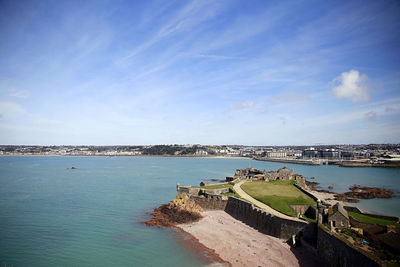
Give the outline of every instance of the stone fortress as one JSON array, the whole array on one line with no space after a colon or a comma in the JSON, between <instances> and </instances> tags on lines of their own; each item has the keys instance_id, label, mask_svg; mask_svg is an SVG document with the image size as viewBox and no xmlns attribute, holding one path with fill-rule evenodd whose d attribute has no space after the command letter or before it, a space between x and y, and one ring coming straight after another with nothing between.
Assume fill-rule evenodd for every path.
<instances>
[{"instance_id":1,"label":"stone fortress","mask_svg":"<svg viewBox=\"0 0 400 267\"><path fill-rule=\"evenodd\" d=\"M233 181L237 179L263 180L265 181L284 180L294 180L297 185L301 187L307 188L305 181L306 181L304 176L298 174L294 174L294 171L285 166L275 171L261 171L254 168L238 169L235 172L234 176L230 176L226 177L226 181Z\"/></svg>"},{"instance_id":2,"label":"stone fortress","mask_svg":"<svg viewBox=\"0 0 400 267\"><path fill-rule=\"evenodd\" d=\"M253 168L237 169L233 176L228 176L223 183L211 184L215 185L227 185L227 187L220 187L215 189L207 188L208 182L202 182L200 187L184 186L177 185L177 192L186 194L204 209L217 209L224 210L236 218L266 234L289 240L293 244L304 246L316 255L323 262L329 266L355 266L360 264L364 266L378 266L382 264L378 259L366 256L364 252L339 238L337 233L344 229L352 228L358 231L366 231L377 226L366 223L360 223L348 215L349 211L379 218L400 220L396 217L364 213L357 208L343 205L341 201L332 206L316 198L306 184L306 177L296 174L286 166L275 171L258 170ZM271 214L257 207L248 201L231 196L227 197L225 193L234 193L232 185L244 180L260 181L293 180L296 187L304 193L314 199L317 203L316 207L309 205L289 205L298 215L292 220ZM388 235L398 235L397 230L390 227L380 227L381 233ZM298 221L299 215L305 215L309 218L314 218L316 222Z\"/></svg>"}]
</instances>

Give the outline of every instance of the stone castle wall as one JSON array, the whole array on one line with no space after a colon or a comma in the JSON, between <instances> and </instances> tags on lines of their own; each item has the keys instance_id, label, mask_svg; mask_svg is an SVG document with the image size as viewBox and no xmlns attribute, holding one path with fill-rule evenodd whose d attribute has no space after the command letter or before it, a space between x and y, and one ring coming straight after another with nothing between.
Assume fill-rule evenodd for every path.
<instances>
[{"instance_id":1,"label":"stone castle wall","mask_svg":"<svg viewBox=\"0 0 400 267\"><path fill-rule=\"evenodd\" d=\"M207 195L207 197L201 196L190 196L191 200L192 199L205 210L225 210L228 201L227 199L217 195Z\"/></svg>"},{"instance_id":2,"label":"stone castle wall","mask_svg":"<svg viewBox=\"0 0 400 267\"><path fill-rule=\"evenodd\" d=\"M347 267L356 266L371 267L380 266L378 263L368 257L357 250L351 247L344 242L333 235L318 227L317 240L317 253L320 259L324 262L329 266L334 267Z\"/></svg>"},{"instance_id":3,"label":"stone castle wall","mask_svg":"<svg viewBox=\"0 0 400 267\"><path fill-rule=\"evenodd\" d=\"M297 235L302 244L313 253L328 266L337 267L364 266L366 267L379 266L379 264L362 253L348 245L342 240L322 229L314 223L299 222L281 218L270 214L256 207L250 203L234 197L227 198L219 195L193 196L189 197L194 200L205 210L224 210L230 215L265 234L288 240L294 235Z\"/></svg>"},{"instance_id":4,"label":"stone castle wall","mask_svg":"<svg viewBox=\"0 0 400 267\"><path fill-rule=\"evenodd\" d=\"M234 197L229 197L225 210L229 214L263 233L283 239L287 239L303 230L307 226L307 222L299 222L281 218L270 214L256 207L250 203L239 199Z\"/></svg>"},{"instance_id":5,"label":"stone castle wall","mask_svg":"<svg viewBox=\"0 0 400 267\"><path fill-rule=\"evenodd\" d=\"M180 193L185 193L189 195L199 195L200 189L201 188L196 188L189 186L178 186L177 188L177 192Z\"/></svg>"},{"instance_id":6,"label":"stone castle wall","mask_svg":"<svg viewBox=\"0 0 400 267\"><path fill-rule=\"evenodd\" d=\"M309 207L311 206L309 205L290 205L289 203L289 205L293 210L295 212L299 214L304 215Z\"/></svg>"},{"instance_id":7,"label":"stone castle wall","mask_svg":"<svg viewBox=\"0 0 400 267\"><path fill-rule=\"evenodd\" d=\"M314 200L317 201L318 199L318 198L314 196L314 195L307 191L303 189L303 188L296 184L293 185L305 194L310 197Z\"/></svg>"},{"instance_id":8,"label":"stone castle wall","mask_svg":"<svg viewBox=\"0 0 400 267\"><path fill-rule=\"evenodd\" d=\"M186 193L186 194L195 196L207 194L216 195L229 192L229 188L228 187L224 188L212 189L203 188L187 186L181 186L177 187L177 192L180 193Z\"/></svg>"}]
</instances>

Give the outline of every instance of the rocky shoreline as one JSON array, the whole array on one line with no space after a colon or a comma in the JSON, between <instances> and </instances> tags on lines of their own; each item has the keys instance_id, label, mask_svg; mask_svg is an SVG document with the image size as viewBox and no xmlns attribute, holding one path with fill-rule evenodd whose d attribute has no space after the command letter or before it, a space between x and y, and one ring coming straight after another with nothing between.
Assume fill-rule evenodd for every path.
<instances>
[{"instance_id":1,"label":"rocky shoreline","mask_svg":"<svg viewBox=\"0 0 400 267\"><path fill-rule=\"evenodd\" d=\"M329 190L321 189L318 182L314 182L306 181L307 186L312 190L318 192L334 194L335 200L339 201L343 201L353 203L358 203L360 198L361 199L387 198L386 199L392 198L395 196L395 192L391 190L382 188L374 187L370 187L358 185L354 185L349 187L350 191L343 193L339 193ZM334 189L331 185L328 189Z\"/></svg>"},{"instance_id":2,"label":"rocky shoreline","mask_svg":"<svg viewBox=\"0 0 400 267\"><path fill-rule=\"evenodd\" d=\"M185 194L178 194L175 199L168 204L164 204L156 208L150 213L151 219L142 223L148 226L161 227L169 227L184 223L196 222L202 218L201 212L203 212L203 209Z\"/></svg>"},{"instance_id":3,"label":"rocky shoreline","mask_svg":"<svg viewBox=\"0 0 400 267\"><path fill-rule=\"evenodd\" d=\"M178 236L177 241L196 255L202 262L208 265L218 263L218 266L233 266L227 261L222 259L219 254L216 253L215 250L208 247L201 243L198 238L182 228L181 225L198 222L203 217L200 213L204 212L202 208L184 194L178 194L175 199L168 204L164 204L156 208L150 213L151 217L150 220L143 222L147 226L160 228L165 227L170 227L177 231Z\"/></svg>"}]
</instances>

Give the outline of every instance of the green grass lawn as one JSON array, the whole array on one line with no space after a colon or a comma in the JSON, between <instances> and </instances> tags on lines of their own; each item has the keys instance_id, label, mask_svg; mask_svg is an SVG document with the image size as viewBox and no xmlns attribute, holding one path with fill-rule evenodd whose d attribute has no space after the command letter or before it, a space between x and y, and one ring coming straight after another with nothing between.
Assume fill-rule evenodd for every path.
<instances>
[{"instance_id":1,"label":"green grass lawn","mask_svg":"<svg viewBox=\"0 0 400 267\"><path fill-rule=\"evenodd\" d=\"M298 205L317 205L313 199L306 195L294 186L294 181L271 181L267 182L263 181L255 181L251 182L244 183L241 187L245 192L254 198L262 202L279 211L288 215L296 215L296 213L290 208L289 204Z\"/></svg>"},{"instance_id":2,"label":"green grass lawn","mask_svg":"<svg viewBox=\"0 0 400 267\"><path fill-rule=\"evenodd\" d=\"M398 227L400 227L400 225L395 221L378 218L372 217L370 216L349 211L348 214L356 220L360 222L371 223L381 225L394 225Z\"/></svg>"}]
</instances>

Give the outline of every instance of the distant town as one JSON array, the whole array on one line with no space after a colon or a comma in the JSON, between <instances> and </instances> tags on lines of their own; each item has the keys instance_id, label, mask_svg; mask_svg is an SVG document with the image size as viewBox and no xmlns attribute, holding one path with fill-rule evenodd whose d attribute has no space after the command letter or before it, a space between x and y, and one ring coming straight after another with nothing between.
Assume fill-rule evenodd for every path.
<instances>
[{"instance_id":1,"label":"distant town","mask_svg":"<svg viewBox=\"0 0 400 267\"><path fill-rule=\"evenodd\" d=\"M336 164L347 167L370 166L400 166L400 144L375 144L353 145L326 145L304 146L255 146L233 145L181 145L176 144L172 145L121 146L74 146L70 145L54 146L0 145L0 155L7 156L39 155L58 156L153 156L210 157L247 157L262 160L315 165L322 164Z\"/></svg>"}]
</instances>

